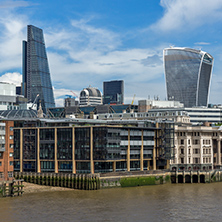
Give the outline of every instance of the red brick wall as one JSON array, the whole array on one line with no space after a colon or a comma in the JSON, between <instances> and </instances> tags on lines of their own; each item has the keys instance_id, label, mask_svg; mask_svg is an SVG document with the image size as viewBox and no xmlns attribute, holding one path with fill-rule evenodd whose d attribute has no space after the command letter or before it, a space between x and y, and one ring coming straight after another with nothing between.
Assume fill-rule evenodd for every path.
<instances>
[{"instance_id":1,"label":"red brick wall","mask_svg":"<svg viewBox=\"0 0 222 222\"><path fill-rule=\"evenodd\" d=\"M14 178L10 177L9 178L8 172L12 172L14 171L14 167L13 163L14 157L13 159L14 148L12 147L11 149L10 145L14 143L13 132L14 122L12 121L4 121L2 122L6 123L5 130L5 151L1 153L3 154L0 158L1 163L2 161L2 166L0 166L0 172L3 172L4 174L4 180L11 180ZM11 163L12 165L9 164Z\"/></svg>"}]
</instances>

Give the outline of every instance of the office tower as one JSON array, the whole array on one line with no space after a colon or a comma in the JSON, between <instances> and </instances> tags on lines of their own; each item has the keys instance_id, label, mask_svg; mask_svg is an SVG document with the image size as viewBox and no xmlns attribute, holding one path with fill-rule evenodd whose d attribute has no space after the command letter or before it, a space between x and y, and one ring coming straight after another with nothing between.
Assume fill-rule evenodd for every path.
<instances>
[{"instance_id":1,"label":"office tower","mask_svg":"<svg viewBox=\"0 0 222 222\"><path fill-rule=\"evenodd\" d=\"M123 104L124 102L124 81L122 80L116 80L112 81L109 81L103 82L103 104Z\"/></svg>"},{"instance_id":2,"label":"office tower","mask_svg":"<svg viewBox=\"0 0 222 222\"><path fill-rule=\"evenodd\" d=\"M45 114L48 108L55 107L55 105L52 87L49 69L44 40L43 34L43 30L31 25L27 25L27 41L23 41L23 87L22 91L24 96L28 98L28 101L32 102L37 101L38 106L40 100L41 102L42 108Z\"/></svg>"},{"instance_id":3,"label":"office tower","mask_svg":"<svg viewBox=\"0 0 222 222\"><path fill-rule=\"evenodd\" d=\"M208 102L210 83L213 64L213 57L208 53L198 50L187 48L172 47L170 48L164 49L163 55L164 59L164 65L166 82L167 96L168 100L173 100L183 102L185 107L202 106L207 106Z\"/></svg>"}]
</instances>

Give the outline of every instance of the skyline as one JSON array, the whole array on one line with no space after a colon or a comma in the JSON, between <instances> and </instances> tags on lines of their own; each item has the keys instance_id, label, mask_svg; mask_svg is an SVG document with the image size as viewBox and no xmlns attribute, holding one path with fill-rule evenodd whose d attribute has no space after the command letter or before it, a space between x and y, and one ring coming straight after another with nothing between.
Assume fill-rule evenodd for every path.
<instances>
[{"instance_id":1,"label":"skyline","mask_svg":"<svg viewBox=\"0 0 222 222\"><path fill-rule=\"evenodd\" d=\"M166 90L163 63L163 49L173 45L177 47L188 47L202 50L211 54L214 58L214 63L210 91L209 103L222 104L221 98L220 85L222 81L221 73L222 69L221 37L222 17L222 1L216 0L210 4L205 0L188 1L174 0L148 1L142 0L139 5L135 0L129 1L120 1L115 0L111 2L84 0L80 2L68 0L64 2L58 1L48 2L33 0L35 1L1 1L0 6L0 81L13 82L17 84L21 81L22 67L22 40L26 39L26 26L30 24L43 29L45 41L55 98L57 106L63 104L63 97L68 94L72 95L71 90L78 94L83 89L90 85L102 90L103 81L116 80L125 80L125 103L131 103L134 94L136 94L135 100L144 99L158 95L163 101L166 97Z\"/></svg>"}]
</instances>

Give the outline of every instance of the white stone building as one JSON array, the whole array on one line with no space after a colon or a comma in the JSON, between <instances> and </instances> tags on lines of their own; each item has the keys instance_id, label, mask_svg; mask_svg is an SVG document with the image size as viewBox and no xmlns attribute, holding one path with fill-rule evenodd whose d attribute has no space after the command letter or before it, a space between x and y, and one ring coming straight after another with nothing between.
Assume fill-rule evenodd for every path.
<instances>
[{"instance_id":1,"label":"white stone building","mask_svg":"<svg viewBox=\"0 0 222 222\"><path fill-rule=\"evenodd\" d=\"M179 126L175 125L175 148L174 152L175 158L171 161L170 165L171 170L208 170L222 168L221 150L222 130L220 127L198 126Z\"/></svg>"}]
</instances>

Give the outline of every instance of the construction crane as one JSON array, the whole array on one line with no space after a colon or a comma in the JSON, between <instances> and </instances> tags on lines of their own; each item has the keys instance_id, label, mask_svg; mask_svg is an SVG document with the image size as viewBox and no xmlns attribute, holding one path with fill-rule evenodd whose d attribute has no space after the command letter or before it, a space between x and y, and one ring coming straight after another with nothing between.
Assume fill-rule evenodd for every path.
<instances>
[{"instance_id":1,"label":"construction crane","mask_svg":"<svg viewBox=\"0 0 222 222\"><path fill-rule=\"evenodd\" d=\"M71 90L69 91L72 92L74 94L74 98L78 98L78 95Z\"/></svg>"},{"instance_id":2,"label":"construction crane","mask_svg":"<svg viewBox=\"0 0 222 222\"><path fill-rule=\"evenodd\" d=\"M35 105L36 101L39 96L39 94L37 94L34 101L32 105L29 109L32 110L34 105Z\"/></svg>"},{"instance_id":3,"label":"construction crane","mask_svg":"<svg viewBox=\"0 0 222 222\"><path fill-rule=\"evenodd\" d=\"M131 105L133 105L135 98L136 94L134 94L133 99L131 103Z\"/></svg>"}]
</instances>

